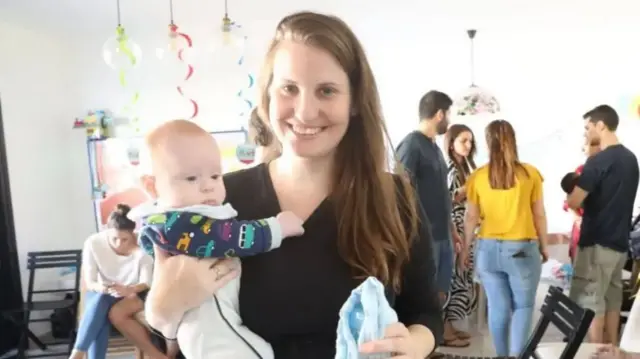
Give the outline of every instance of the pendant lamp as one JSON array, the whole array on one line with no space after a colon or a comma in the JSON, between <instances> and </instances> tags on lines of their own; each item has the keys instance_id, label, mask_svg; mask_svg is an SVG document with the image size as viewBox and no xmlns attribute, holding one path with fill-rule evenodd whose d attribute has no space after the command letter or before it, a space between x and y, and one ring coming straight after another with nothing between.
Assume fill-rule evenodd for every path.
<instances>
[{"instance_id":1,"label":"pendant lamp","mask_svg":"<svg viewBox=\"0 0 640 359\"><path fill-rule=\"evenodd\" d=\"M477 30L472 29L467 31L467 34L470 40L470 63L471 85L454 100L453 111L456 116L470 116L492 114L500 113L500 106L498 100L488 91L475 84L474 41L477 31Z\"/></svg>"}]
</instances>

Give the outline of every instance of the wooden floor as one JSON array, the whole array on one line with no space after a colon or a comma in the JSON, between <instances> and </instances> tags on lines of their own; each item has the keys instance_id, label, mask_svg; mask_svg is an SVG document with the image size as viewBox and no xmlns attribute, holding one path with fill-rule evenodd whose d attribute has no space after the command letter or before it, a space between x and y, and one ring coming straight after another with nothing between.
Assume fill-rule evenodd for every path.
<instances>
[{"instance_id":1,"label":"wooden floor","mask_svg":"<svg viewBox=\"0 0 640 359\"><path fill-rule=\"evenodd\" d=\"M114 337L109 340L109 345L107 353L107 357L116 356L121 356L127 354L134 354L135 347L128 340L123 337Z\"/></svg>"}]
</instances>

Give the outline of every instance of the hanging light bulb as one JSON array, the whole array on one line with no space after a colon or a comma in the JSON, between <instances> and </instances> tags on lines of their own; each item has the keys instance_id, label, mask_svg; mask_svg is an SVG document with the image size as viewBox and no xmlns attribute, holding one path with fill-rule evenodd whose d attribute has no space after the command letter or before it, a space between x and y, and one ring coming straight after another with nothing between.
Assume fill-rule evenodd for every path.
<instances>
[{"instance_id":1,"label":"hanging light bulb","mask_svg":"<svg viewBox=\"0 0 640 359\"><path fill-rule=\"evenodd\" d=\"M168 27L167 35L163 36L160 44L155 47L155 56L159 62L162 69L158 74L157 80L161 81L161 86L178 86L185 82L190 71L189 69L190 65L192 52L191 41L190 37L180 32L178 26L172 22Z\"/></svg>"},{"instance_id":2,"label":"hanging light bulb","mask_svg":"<svg viewBox=\"0 0 640 359\"><path fill-rule=\"evenodd\" d=\"M225 14L225 16L222 21L221 32L222 36L221 41L221 48L236 48L243 49L245 42L245 37L241 33L241 27L235 23Z\"/></svg>"},{"instance_id":3,"label":"hanging light bulb","mask_svg":"<svg viewBox=\"0 0 640 359\"><path fill-rule=\"evenodd\" d=\"M188 51L190 47L189 39L181 35L178 30L178 26L172 23L169 27L168 33L163 44L156 47L155 52L156 57L160 60L163 60L169 58L176 58L183 57L190 55L190 51Z\"/></svg>"},{"instance_id":4,"label":"hanging light bulb","mask_svg":"<svg viewBox=\"0 0 640 359\"><path fill-rule=\"evenodd\" d=\"M118 25L116 29L116 35L108 39L103 46L103 59L108 66L117 71L126 71L139 66L142 54L140 46L128 37L123 26Z\"/></svg>"},{"instance_id":5,"label":"hanging light bulb","mask_svg":"<svg viewBox=\"0 0 640 359\"><path fill-rule=\"evenodd\" d=\"M220 66L220 61L235 66L243 54L245 46L246 37L241 26L230 18L228 10L228 0L224 0L224 16L217 34L214 34L213 41L207 50L213 58L205 60L207 62L217 62L216 68Z\"/></svg>"}]
</instances>

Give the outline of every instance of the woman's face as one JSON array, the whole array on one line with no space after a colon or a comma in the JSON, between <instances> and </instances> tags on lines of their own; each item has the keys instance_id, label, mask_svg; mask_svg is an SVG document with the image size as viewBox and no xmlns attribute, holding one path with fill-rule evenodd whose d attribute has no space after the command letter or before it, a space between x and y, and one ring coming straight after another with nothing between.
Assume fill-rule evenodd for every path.
<instances>
[{"instance_id":1,"label":"woman's face","mask_svg":"<svg viewBox=\"0 0 640 359\"><path fill-rule=\"evenodd\" d=\"M471 150L473 146L473 136L471 132L467 131L463 131L454 139L453 146L454 153L461 157L465 158L469 155Z\"/></svg>"},{"instance_id":2,"label":"woman's face","mask_svg":"<svg viewBox=\"0 0 640 359\"><path fill-rule=\"evenodd\" d=\"M133 232L121 230L111 229L109 232L109 240L112 247L116 249L125 249L137 243L136 238Z\"/></svg>"},{"instance_id":3,"label":"woman's face","mask_svg":"<svg viewBox=\"0 0 640 359\"><path fill-rule=\"evenodd\" d=\"M320 158L332 154L346 133L350 118L351 91L348 76L336 60L327 51L289 40L280 42L274 56L272 84L269 89L269 118L275 134L282 144L283 152L305 158Z\"/></svg>"}]
</instances>

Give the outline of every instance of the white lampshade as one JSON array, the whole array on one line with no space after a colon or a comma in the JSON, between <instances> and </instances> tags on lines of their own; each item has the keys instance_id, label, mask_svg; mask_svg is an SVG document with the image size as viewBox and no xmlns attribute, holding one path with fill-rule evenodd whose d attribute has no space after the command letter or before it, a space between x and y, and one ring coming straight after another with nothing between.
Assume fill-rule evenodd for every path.
<instances>
[{"instance_id":1,"label":"white lampshade","mask_svg":"<svg viewBox=\"0 0 640 359\"><path fill-rule=\"evenodd\" d=\"M496 97L492 95L489 91L475 85L472 85L457 97L454 101L452 115L457 116L470 116L492 114L500 113L500 105Z\"/></svg>"}]
</instances>

